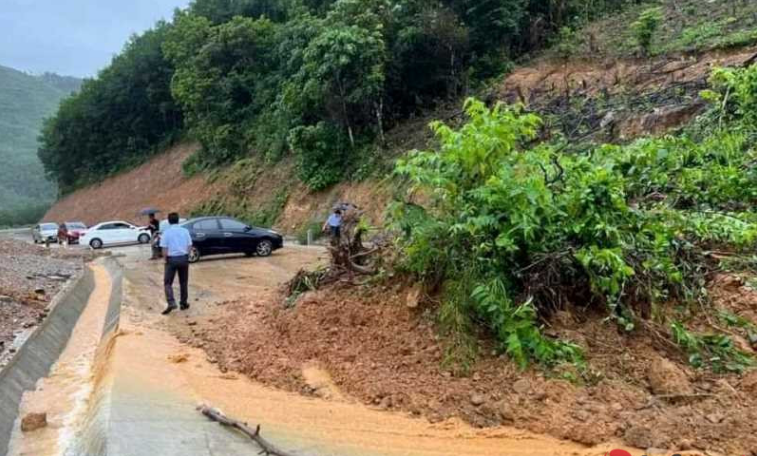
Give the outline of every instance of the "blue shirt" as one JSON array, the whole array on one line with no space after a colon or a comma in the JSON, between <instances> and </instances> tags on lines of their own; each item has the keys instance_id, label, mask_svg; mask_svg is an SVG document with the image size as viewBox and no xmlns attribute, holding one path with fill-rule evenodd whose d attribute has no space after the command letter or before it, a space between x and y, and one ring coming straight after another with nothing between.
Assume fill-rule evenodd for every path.
<instances>
[{"instance_id":1,"label":"blue shirt","mask_svg":"<svg viewBox=\"0 0 757 456\"><path fill-rule=\"evenodd\" d=\"M327 222L330 227L340 227L342 223L342 219L341 215L333 213L329 217Z\"/></svg>"},{"instance_id":2,"label":"blue shirt","mask_svg":"<svg viewBox=\"0 0 757 456\"><path fill-rule=\"evenodd\" d=\"M189 250L192 245L192 241L191 236L188 230L177 225L172 225L164 230L160 239L160 247L168 249L167 256L170 257L185 256L189 254Z\"/></svg>"}]
</instances>

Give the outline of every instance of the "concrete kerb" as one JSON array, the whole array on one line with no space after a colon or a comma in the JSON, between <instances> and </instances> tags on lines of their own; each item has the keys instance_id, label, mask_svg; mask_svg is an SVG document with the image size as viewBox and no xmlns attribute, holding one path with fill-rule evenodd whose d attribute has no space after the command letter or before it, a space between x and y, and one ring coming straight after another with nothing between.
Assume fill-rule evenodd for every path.
<instances>
[{"instance_id":1,"label":"concrete kerb","mask_svg":"<svg viewBox=\"0 0 757 456\"><path fill-rule=\"evenodd\" d=\"M58 359L70 339L72 332L89 300L95 286L94 275L91 269L87 267L82 274L71 281L51 302L47 318L17 346L17 350L13 357L0 367L0 455L7 454L9 444L15 423L18 418L20 404L24 393L34 389L38 380L48 375L52 367ZM119 264L114 260L107 258L99 261L108 271L111 277L112 287L107 315L104 325L102 336L103 343L109 339L118 327L122 297L122 283L123 275Z\"/></svg>"}]
</instances>

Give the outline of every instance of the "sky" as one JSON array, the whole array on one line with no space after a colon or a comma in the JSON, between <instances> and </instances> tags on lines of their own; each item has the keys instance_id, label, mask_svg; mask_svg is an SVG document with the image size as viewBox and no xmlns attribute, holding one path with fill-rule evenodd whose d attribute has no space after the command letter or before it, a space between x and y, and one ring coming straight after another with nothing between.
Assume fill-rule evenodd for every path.
<instances>
[{"instance_id":1,"label":"sky","mask_svg":"<svg viewBox=\"0 0 757 456\"><path fill-rule=\"evenodd\" d=\"M0 0L0 65L32 73L55 72L61 74L81 77L92 76L109 63L114 54L118 53L132 34L146 30L161 19L170 19L175 8L188 6L189 0Z\"/></svg>"}]
</instances>

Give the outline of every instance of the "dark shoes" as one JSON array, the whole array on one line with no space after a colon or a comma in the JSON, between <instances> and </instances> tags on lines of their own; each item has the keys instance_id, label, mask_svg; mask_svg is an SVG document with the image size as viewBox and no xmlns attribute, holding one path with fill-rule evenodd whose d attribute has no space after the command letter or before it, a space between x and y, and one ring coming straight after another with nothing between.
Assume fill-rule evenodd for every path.
<instances>
[{"instance_id":1,"label":"dark shoes","mask_svg":"<svg viewBox=\"0 0 757 456\"><path fill-rule=\"evenodd\" d=\"M178 308L174 305L169 305L163 312L162 310L162 315L167 315ZM180 307L181 310L187 310L190 308L189 304L182 304Z\"/></svg>"},{"instance_id":2,"label":"dark shoes","mask_svg":"<svg viewBox=\"0 0 757 456\"><path fill-rule=\"evenodd\" d=\"M170 314L174 309L175 311L177 307L174 305L169 305L162 313L162 315L166 315Z\"/></svg>"}]
</instances>

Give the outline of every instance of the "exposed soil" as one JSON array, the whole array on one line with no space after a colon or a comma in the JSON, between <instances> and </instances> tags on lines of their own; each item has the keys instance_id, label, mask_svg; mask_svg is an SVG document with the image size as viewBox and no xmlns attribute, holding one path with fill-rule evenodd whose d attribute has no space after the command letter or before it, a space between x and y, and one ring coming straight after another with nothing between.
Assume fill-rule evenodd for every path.
<instances>
[{"instance_id":1,"label":"exposed soil","mask_svg":"<svg viewBox=\"0 0 757 456\"><path fill-rule=\"evenodd\" d=\"M181 165L187 157L197 150L197 145L185 144L176 147L154 158L148 162L134 169L68 195L60 200L48 211L43 220L53 222L80 221L90 225L110 220L123 220L141 224L146 224L145 217L139 216L139 211L147 207L156 207L166 212L175 211L185 214L211 195L221 184L209 184L204 176L185 177Z\"/></svg>"},{"instance_id":2,"label":"exposed soil","mask_svg":"<svg viewBox=\"0 0 757 456\"><path fill-rule=\"evenodd\" d=\"M79 274L83 266L83 260L90 257L87 253L79 254L72 252L65 252L33 246L21 241L11 240L0 240L0 354L12 349L10 345L20 331L32 328L44 320L50 301L70 278Z\"/></svg>"},{"instance_id":3,"label":"exposed soil","mask_svg":"<svg viewBox=\"0 0 757 456\"><path fill-rule=\"evenodd\" d=\"M715 67L739 67L754 58L757 48L752 47L731 51L713 51L699 55L679 56L666 56L654 59L614 59L603 61L574 59L567 61L546 58L515 70L504 80L497 93L498 98L510 103L521 102L529 109L548 117L548 126L558 129L571 140L591 138L598 141L625 141L644 135L658 135L684 125L704 109L705 105L698 92L708 87L708 78Z\"/></svg>"},{"instance_id":4,"label":"exposed soil","mask_svg":"<svg viewBox=\"0 0 757 456\"><path fill-rule=\"evenodd\" d=\"M730 455L757 454L757 372L721 376L689 368L678 351L647 334L621 335L613 323L604 321L603 316L575 312L558 314L548 332L570 338L587 348L589 368L581 381L573 383L560 379L562 372L521 371L505 358L484 347L468 376L457 377L444 368L443 351L430 309L407 307L405 290L390 288L340 287L302 295L291 309L286 309L278 292L263 294L250 301L234 301L222 306L222 316L196 329L194 343L205 348L222 369L241 372L260 382L293 391L329 398L342 395L380 408L407 411L436 423L456 416L480 428L504 424L589 445L620 439L632 447L677 450L695 449ZM719 301L731 299L744 306L743 317L757 310L757 293L743 288L732 294L716 285L714 292ZM333 380L335 392L324 378Z\"/></svg>"}]
</instances>

